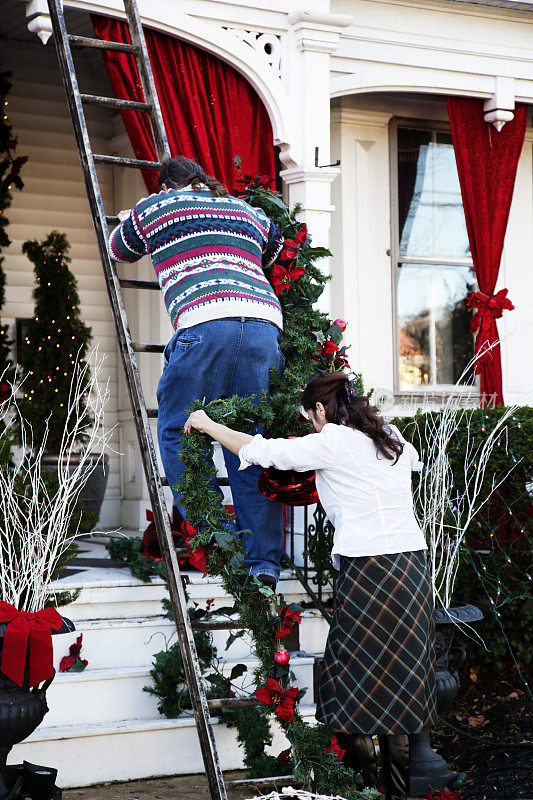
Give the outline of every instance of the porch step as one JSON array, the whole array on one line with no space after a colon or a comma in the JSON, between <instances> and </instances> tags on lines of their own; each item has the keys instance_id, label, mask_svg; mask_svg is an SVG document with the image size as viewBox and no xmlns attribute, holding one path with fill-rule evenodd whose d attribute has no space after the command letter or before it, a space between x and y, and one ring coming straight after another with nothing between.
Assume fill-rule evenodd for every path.
<instances>
[{"instance_id":1,"label":"porch step","mask_svg":"<svg viewBox=\"0 0 533 800\"><path fill-rule=\"evenodd\" d=\"M57 591L80 591L76 601L59 610L75 622L79 620L95 620L159 616L162 610L162 599L168 596L164 581L153 577L150 583L145 583L132 577L128 569L111 569L104 570L89 569L55 582L52 587ZM213 601L210 608L214 611L221 606L232 605L233 601L223 588L219 580L208 577L204 578L199 572L183 572L190 579L187 588L191 603L195 602L204 609L208 599ZM308 598L300 583L286 569L278 584L278 591L283 594L287 603L296 602L305 602Z\"/></svg>"},{"instance_id":2,"label":"porch step","mask_svg":"<svg viewBox=\"0 0 533 800\"><path fill-rule=\"evenodd\" d=\"M76 621L76 631L72 633L53 637L54 657L54 665L57 671L62 657L68 654L70 645L74 643L79 634L83 634L81 657L89 661L90 670L118 669L125 666L139 668L150 668L154 654L164 649L176 641L174 624L164 616L150 617L126 618ZM300 648L310 656L324 651L328 630L327 623L316 610L306 610L303 614L300 629ZM250 634L246 632L232 643L228 650L225 650L229 632L225 630L212 631L213 643L217 647L220 657L236 661L250 658L252 643Z\"/></svg>"},{"instance_id":3,"label":"porch step","mask_svg":"<svg viewBox=\"0 0 533 800\"><path fill-rule=\"evenodd\" d=\"M84 721L62 726L47 727L43 724L24 742L14 746L9 758L9 763L19 763L24 759L34 763L52 765L58 768L57 784L63 788L93 785L109 781L125 781L166 775L202 773L204 770L193 717L183 717L173 720L159 717L150 719L131 719L120 722L102 722L89 724ZM214 733L223 770L242 768L242 750L236 740L236 732L214 718ZM275 756L289 746L281 728L273 721L274 742L269 751ZM314 723L315 705L300 706L300 712L306 721Z\"/></svg>"},{"instance_id":4,"label":"porch step","mask_svg":"<svg viewBox=\"0 0 533 800\"><path fill-rule=\"evenodd\" d=\"M158 698L144 691L143 687L152 684L149 667L123 667L103 669L92 669L89 665L82 673L58 673L47 693L49 711L45 719L46 728L53 728L68 725L74 720L83 720L84 724L111 723L134 719L152 719L158 716L157 702ZM238 696L250 696L253 680L253 671L258 664L257 660L249 657L238 660L227 660L220 667L223 675L229 676L234 665L242 662L249 668L240 678L232 681L232 688ZM313 670L314 658L293 655L290 666L295 676L295 683L300 689L308 688L307 697L311 700L313 696Z\"/></svg>"}]
</instances>

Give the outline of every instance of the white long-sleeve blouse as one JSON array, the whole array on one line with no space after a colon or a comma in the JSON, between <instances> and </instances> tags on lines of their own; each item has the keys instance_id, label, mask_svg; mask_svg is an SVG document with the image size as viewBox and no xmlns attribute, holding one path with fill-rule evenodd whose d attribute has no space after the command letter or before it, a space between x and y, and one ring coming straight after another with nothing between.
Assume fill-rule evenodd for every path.
<instances>
[{"instance_id":1,"label":"white long-sleeve blouse","mask_svg":"<svg viewBox=\"0 0 533 800\"><path fill-rule=\"evenodd\" d=\"M414 515L410 473L421 468L418 454L413 446L405 441L396 426L390 426L392 431L404 444L404 450L396 463L380 455L371 439L361 432L347 426L327 423L319 433L292 439L266 439L259 435L240 449L241 470L255 463L265 467L271 466L283 470L294 469L299 471L316 470L316 485L321 504L335 529L332 556L333 565L338 569L341 555L353 557L386 554L426 549L426 542Z\"/></svg>"}]
</instances>

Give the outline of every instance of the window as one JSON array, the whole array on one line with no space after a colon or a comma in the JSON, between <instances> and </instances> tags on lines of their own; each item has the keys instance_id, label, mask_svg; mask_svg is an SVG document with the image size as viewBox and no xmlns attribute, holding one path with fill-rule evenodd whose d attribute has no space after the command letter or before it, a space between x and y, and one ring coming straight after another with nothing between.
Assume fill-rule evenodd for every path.
<instances>
[{"instance_id":1,"label":"window","mask_svg":"<svg viewBox=\"0 0 533 800\"><path fill-rule=\"evenodd\" d=\"M475 288L475 276L470 253L452 142L450 133L443 130L395 125L397 151L396 166L397 182L393 207L397 225L393 251L395 268L397 320L398 385L401 391L412 391L425 386L446 388L456 384L473 355L473 338L469 329L471 314L464 307L464 297Z\"/></svg>"}]
</instances>

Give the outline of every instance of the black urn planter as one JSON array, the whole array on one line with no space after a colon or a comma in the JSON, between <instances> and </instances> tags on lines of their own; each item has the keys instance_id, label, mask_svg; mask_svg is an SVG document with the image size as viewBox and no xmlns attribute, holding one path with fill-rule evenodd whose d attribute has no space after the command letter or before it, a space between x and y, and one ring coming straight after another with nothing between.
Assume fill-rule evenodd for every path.
<instances>
[{"instance_id":1,"label":"black urn planter","mask_svg":"<svg viewBox=\"0 0 533 800\"><path fill-rule=\"evenodd\" d=\"M27 654L22 686L20 686L0 671L0 800L13 799L26 796L24 791L29 781L46 783L44 771L49 769L27 764L7 766L6 761L12 747L27 738L40 724L48 710L46 699L46 692L56 674L55 673L41 685L29 688L29 658ZM54 635L75 631L75 625L63 616L63 625ZM3 649L6 624L0 624L0 664ZM34 797L47 797L44 793L37 793Z\"/></svg>"},{"instance_id":2,"label":"black urn planter","mask_svg":"<svg viewBox=\"0 0 533 800\"><path fill-rule=\"evenodd\" d=\"M109 457L104 453L103 457L100 455L89 456L87 460L88 469L98 462L80 493L79 498L83 505L85 510L94 514L94 523L89 527L80 527L79 533L90 533L97 523L99 518L101 508L105 494L109 474L108 465ZM54 471L58 470L59 455L43 455L42 462L43 469ZM75 453L69 456L69 463L75 466L81 456Z\"/></svg>"},{"instance_id":3,"label":"black urn planter","mask_svg":"<svg viewBox=\"0 0 533 800\"><path fill-rule=\"evenodd\" d=\"M484 618L481 610L471 604L455 608L435 610L434 615L436 630L436 662L435 671L438 713L442 713L451 707L457 696L460 684L458 669L466 659L466 651L459 647L452 647L453 638L456 628L456 622L471 624ZM449 770L444 759L431 748L429 728L420 733L409 736L410 746L410 793L414 796L422 796L433 790L452 785L458 779L458 773Z\"/></svg>"}]
</instances>

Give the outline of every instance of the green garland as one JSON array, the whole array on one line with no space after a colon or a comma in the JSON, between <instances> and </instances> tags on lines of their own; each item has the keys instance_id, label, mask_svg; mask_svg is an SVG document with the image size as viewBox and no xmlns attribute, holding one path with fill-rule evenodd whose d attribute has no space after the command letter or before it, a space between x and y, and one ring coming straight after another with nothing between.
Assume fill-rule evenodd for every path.
<instances>
[{"instance_id":1,"label":"green garland","mask_svg":"<svg viewBox=\"0 0 533 800\"><path fill-rule=\"evenodd\" d=\"M295 687L290 687L290 668L276 663L274 655L279 643L275 638L281 623L280 611L285 605L283 598L251 576L245 566L243 539L247 534L233 535L226 530L231 518L211 484L216 472L212 461L213 445L204 434L194 431L183 439L179 457L184 466L183 476L176 486L188 519L198 531L193 541L194 551L205 553L207 574L219 577L225 590L234 597L235 603L232 609L251 632L259 665L254 672L255 685L263 690L275 680L282 691L271 691L276 715L291 745L294 774L315 792L343 795L347 800L379 797L379 792L369 789L361 791L360 778L342 764L334 753L327 750L332 741L332 731L323 724L307 725L292 704L304 695ZM345 325L342 320L331 322L324 313L312 308L328 280L314 262L330 254L327 250L310 246L306 229L296 218L299 209L289 210L278 195L256 181L246 188L244 197L251 204L262 208L280 226L285 238L285 246L276 264L267 274L279 297L283 308L284 328L279 343L287 361L283 375L272 370L270 394L246 398L234 397L205 404L197 400L189 410L207 408L210 418L247 433L262 423L272 436L283 437L309 432L309 426L301 422L298 410L298 398L304 385L317 372L349 368L341 341ZM265 756L264 747L271 739L265 705L250 712L232 712L232 718L247 749L246 760L250 767L264 766L272 775L272 757ZM250 714L261 732L260 741L255 730L253 744L244 732L250 721ZM361 377L357 376L358 389L362 391Z\"/></svg>"}]
</instances>

